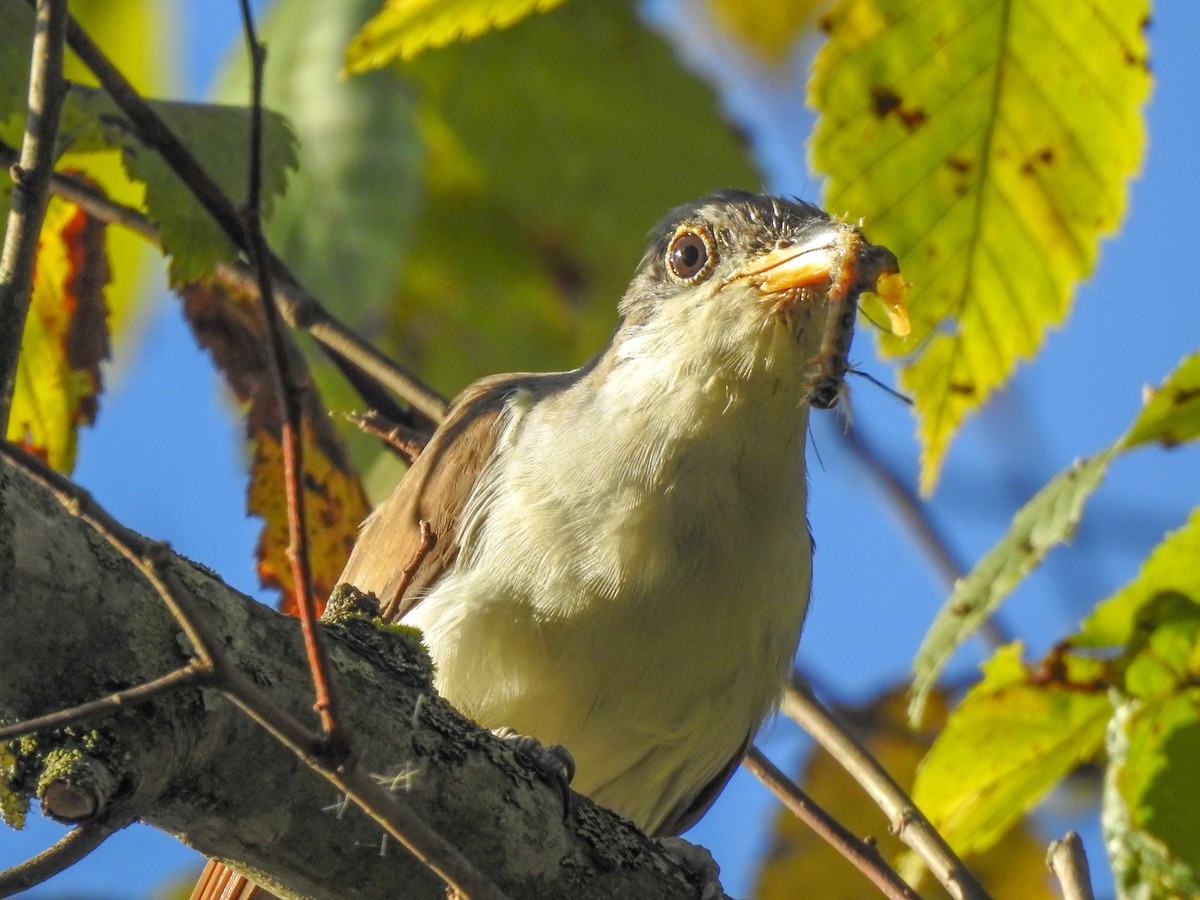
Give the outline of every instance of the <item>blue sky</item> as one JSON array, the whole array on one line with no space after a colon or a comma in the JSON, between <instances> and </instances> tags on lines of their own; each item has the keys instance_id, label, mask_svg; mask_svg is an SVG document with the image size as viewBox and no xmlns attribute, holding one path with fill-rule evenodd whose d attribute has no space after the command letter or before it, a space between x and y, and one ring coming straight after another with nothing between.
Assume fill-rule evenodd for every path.
<instances>
[{"instance_id":1,"label":"blue sky","mask_svg":"<svg viewBox=\"0 0 1200 900\"><path fill-rule=\"evenodd\" d=\"M1138 410L1142 385L1158 382L1184 355L1200 346L1200 307L1195 298L1192 234L1200 199L1196 167L1200 143L1200 70L1195 57L1200 31L1200 3L1162 4L1150 32L1156 86L1148 112L1150 144L1142 176L1133 184L1130 214L1119 235L1104 245L1099 266L1078 294L1072 318L988 411L970 422L954 447L931 512L962 561L974 560L1000 535L1014 509L1057 470L1113 441ZM243 448L221 386L169 301L159 304L144 326L136 357L113 372L97 426L82 435L78 479L119 519L215 569L232 584L253 595L256 590L251 554L259 526L243 514ZM913 654L945 591L862 473L840 449L833 418L822 415L815 424L810 517L818 542L813 606L798 661L840 700L857 701L904 677ZM1194 448L1167 453L1149 449L1119 461L1092 504L1074 544L1055 553L1004 608L1001 618L1012 631L1027 635L1034 654L1071 629L1089 606L1135 574L1137 563L1166 530L1179 525L1200 496L1200 470ZM94 856L27 897L149 898L168 876L201 863L195 853L149 828L134 827L113 838ZM748 892L754 859L764 846L773 801L753 779L739 772L720 802L690 836L712 849L734 896ZM794 166L807 128L803 118L781 116L782 103L743 76L734 106L749 123L775 123L765 153L770 187L819 200L817 185ZM178 2L188 96L200 98L236 32L235 3ZM915 479L916 448L907 409L880 391L858 381L853 397L857 422L910 482ZM49 845L62 830L35 817L25 833L0 832L0 867L9 865ZM785 768L795 764L804 743L790 724L767 728L764 749ZM870 371L890 381L863 332L852 354ZM966 674L981 656L970 647L951 669ZM1098 869L1105 865L1093 830L1088 847Z\"/></svg>"}]
</instances>

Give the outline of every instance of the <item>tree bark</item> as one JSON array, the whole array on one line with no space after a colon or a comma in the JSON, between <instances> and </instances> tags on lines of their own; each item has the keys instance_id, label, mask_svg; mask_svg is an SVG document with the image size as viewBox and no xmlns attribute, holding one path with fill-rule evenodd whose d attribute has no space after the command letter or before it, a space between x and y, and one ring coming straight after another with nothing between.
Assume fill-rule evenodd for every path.
<instances>
[{"instance_id":1,"label":"tree bark","mask_svg":"<svg viewBox=\"0 0 1200 900\"><path fill-rule=\"evenodd\" d=\"M119 824L138 818L225 862L285 897L443 897L445 885L404 849L382 840L382 828L356 808L344 809L330 784L215 689L188 687L11 744L15 762L0 754L0 792L35 797L51 784L83 791L80 820ZM430 687L428 662L413 633L352 614L326 627L335 677L346 699L346 713L359 764L394 786L393 791L511 897L694 897L719 887L702 868L577 794L567 815L561 797L512 747L458 715ZM146 682L188 663L191 647L154 587L114 543L72 508L72 503L7 455L0 457L0 722L21 721ZM282 707L304 722L313 722L311 689L298 623L232 590L202 566L172 554L167 564L229 660Z\"/></svg>"}]
</instances>

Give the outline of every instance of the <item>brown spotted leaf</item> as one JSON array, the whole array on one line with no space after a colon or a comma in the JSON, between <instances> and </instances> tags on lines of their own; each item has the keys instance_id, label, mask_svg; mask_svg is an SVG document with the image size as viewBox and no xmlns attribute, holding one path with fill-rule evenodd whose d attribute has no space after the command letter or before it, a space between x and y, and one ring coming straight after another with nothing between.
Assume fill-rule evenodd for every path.
<instances>
[{"instance_id":1,"label":"brown spotted leaf","mask_svg":"<svg viewBox=\"0 0 1200 900\"><path fill-rule=\"evenodd\" d=\"M882 338L885 353L908 356L899 380L914 397L923 449L921 490L932 491L949 444L962 422L1040 348L1047 330L1066 318L1076 286L1094 268L1101 239L1118 228L1128 204L1128 181L1140 164L1145 142L1144 106L1151 84L1144 27L1149 15L1149 0L1084 0L1074 3L974 0L914 4L903 0L842 0L824 21L830 39L814 63L809 100L821 115L812 144L812 164L827 175L826 207L864 220L872 239L894 250L910 282L911 339Z\"/></svg>"},{"instance_id":2,"label":"brown spotted leaf","mask_svg":"<svg viewBox=\"0 0 1200 900\"><path fill-rule=\"evenodd\" d=\"M283 610L295 613L292 575L286 552L289 540L286 493L283 477L281 437L281 405L275 393L269 363L265 322L256 298L225 285L207 282L188 285L181 289L187 318L201 345L209 351L245 411L247 436L253 450L247 501L249 511L265 520L258 548L259 574L264 585L283 590ZM303 481L314 596L319 606L327 597L351 550L359 525L368 512L367 501L356 472L297 351L290 349L292 366L303 379L302 407Z\"/></svg>"}]
</instances>

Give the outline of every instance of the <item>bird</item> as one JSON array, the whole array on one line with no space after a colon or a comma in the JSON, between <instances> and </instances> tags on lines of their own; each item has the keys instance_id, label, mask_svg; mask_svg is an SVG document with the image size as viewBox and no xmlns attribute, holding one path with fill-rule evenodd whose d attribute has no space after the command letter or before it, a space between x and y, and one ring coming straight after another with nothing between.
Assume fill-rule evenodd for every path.
<instances>
[{"instance_id":1,"label":"bird","mask_svg":"<svg viewBox=\"0 0 1200 900\"><path fill-rule=\"evenodd\" d=\"M891 251L868 242L859 228L800 200L727 189L672 210L651 232L649 245L618 307L620 321L607 346L580 368L565 372L494 375L467 386L397 487L365 521L340 581L377 597L387 618L420 628L435 665L435 689L461 712L485 728L506 729L566 749L574 763L573 788L655 836L676 836L694 823L715 800L783 693L809 606L813 545L807 514L806 448L810 407L833 408L843 396L850 344L862 293L878 294L896 334L908 329L899 264ZM216 872L213 893L193 893L193 900L238 896Z\"/></svg>"}]
</instances>

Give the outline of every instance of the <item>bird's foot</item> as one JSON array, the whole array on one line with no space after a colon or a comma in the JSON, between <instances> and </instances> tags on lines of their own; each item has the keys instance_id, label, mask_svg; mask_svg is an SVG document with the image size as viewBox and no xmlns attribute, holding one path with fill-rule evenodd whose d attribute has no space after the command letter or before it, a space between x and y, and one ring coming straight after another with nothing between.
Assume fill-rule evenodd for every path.
<instances>
[{"instance_id":1,"label":"bird's foot","mask_svg":"<svg viewBox=\"0 0 1200 900\"><path fill-rule=\"evenodd\" d=\"M507 742L526 757L534 766L542 777L557 788L562 796L564 808L564 821L569 819L573 808L570 784L575 774L575 762L568 750L560 745L545 745L533 737L520 734L507 727L493 729L493 734Z\"/></svg>"}]
</instances>

